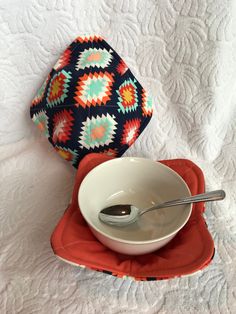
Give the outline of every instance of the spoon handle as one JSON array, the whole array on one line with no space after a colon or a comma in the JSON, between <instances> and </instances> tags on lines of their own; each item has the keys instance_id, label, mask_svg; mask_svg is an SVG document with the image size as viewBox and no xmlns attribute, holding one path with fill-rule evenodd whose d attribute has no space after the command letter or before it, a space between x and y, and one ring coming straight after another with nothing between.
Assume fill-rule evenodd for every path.
<instances>
[{"instance_id":1,"label":"spoon handle","mask_svg":"<svg viewBox=\"0 0 236 314\"><path fill-rule=\"evenodd\" d=\"M207 193L199 194L192 196L174 200L163 203L141 211L140 212L139 214L142 215L147 212L158 209L163 208L180 205L192 203L203 202L215 201L224 199L226 194L225 193L223 190L215 190L217 191L212 191Z\"/></svg>"}]
</instances>

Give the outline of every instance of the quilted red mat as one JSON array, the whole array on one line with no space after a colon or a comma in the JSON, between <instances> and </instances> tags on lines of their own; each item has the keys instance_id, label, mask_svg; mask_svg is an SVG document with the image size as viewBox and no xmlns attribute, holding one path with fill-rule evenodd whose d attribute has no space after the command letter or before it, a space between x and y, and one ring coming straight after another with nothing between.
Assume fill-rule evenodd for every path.
<instances>
[{"instance_id":1,"label":"quilted red mat","mask_svg":"<svg viewBox=\"0 0 236 314\"><path fill-rule=\"evenodd\" d=\"M78 205L78 191L81 183L86 174L99 164L113 158L100 154L93 153L86 156L81 162L78 169L76 177L72 200L55 229L51 237L51 242L52 248L55 254L67 262L80 266L84 266L97 271L101 271L119 277L129 276L137 280L156 280L167 279L184 275L190 274L202 269L209 264L213 257L214 253L214 244L203 217L204 207L204 203L198 203L193 205L193 210L190 218L187 224L181 229L173 240L164 247L152 253L139 256L130 256L117 253L107 248L94 237L87 225L80 212ZM202 172L199 167L189 160L181 159L159 161L176 171L183 178L190 188L192 195L204 192L204 177Z\"/></svg>"}]
</instances>

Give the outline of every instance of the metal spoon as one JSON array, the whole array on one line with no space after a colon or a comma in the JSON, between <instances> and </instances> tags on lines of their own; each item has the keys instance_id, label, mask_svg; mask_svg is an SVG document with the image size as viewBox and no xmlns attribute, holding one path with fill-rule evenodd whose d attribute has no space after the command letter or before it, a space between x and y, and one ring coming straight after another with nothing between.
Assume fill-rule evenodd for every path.
<instances>
[{"instance_id":1,"label":"metal spoon","mask_svg":"<svg viewBox=\"0 0 236 314\"><path fill-rule=\"evenodd\" d=\"M193 196L187 197L166 202L162 203L163 204L156 205L150 208L141 210L132 205L116 205L105 208L99 212L99 219L103 222L110 225L117 226L124 226L136 222L140 216L146 213L157 209L169 207L186 204L201 202L207 202L211 201L224 200L226 193L222 190L217 190L211 192L200 194Z\"/></svg>"}]
</instances>

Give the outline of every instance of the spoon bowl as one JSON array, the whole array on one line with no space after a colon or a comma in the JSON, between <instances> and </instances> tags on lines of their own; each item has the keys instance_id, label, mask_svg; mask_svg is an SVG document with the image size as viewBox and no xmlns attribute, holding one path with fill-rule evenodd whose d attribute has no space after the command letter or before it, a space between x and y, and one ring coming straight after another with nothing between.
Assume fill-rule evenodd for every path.
<instances>
[{"instance_id":1,"label":"spoon bowl","mask_svg":"<svg viewBox=\"0 0 236 314\"><path fill-rule=\"evenodd\" d=\"M144 214L135 222L121 228L114 228L114 226L104 224L98 217L101 210L115 204L132 204L137 208L148 208L157 204L173 199L190 196L190 192L188 187L184 180L174 171L161 163L142 158L122 157L102 163L86 175L80 187L78 197L80 211L94 235L105 245L115 251L131 255L143 254L154 251L169 242L186 223L191 215L192 204L178 205L174 209L164 208Z\"/></svg>"}]
</instances>

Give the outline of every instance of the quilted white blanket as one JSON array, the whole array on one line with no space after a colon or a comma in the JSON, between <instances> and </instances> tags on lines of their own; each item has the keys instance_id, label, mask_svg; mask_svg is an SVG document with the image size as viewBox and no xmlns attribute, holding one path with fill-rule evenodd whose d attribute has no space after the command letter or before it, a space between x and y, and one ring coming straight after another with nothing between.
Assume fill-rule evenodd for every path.
<instances>
[{"instance_id":1,"label":"quilted white blanket","mask_svg":"<svg viewBox=\"0 0 236 314\"><path fill-rule=\"evenodd\" d=\"M231 0L34 0L0 0L0 205L0 312L9 314L18 313L26 314L37 313L186 313L236 313L236 107L236 20L235 1ZM154 117L148 127L127 154L155 159L178 158L189 158L204 170L208 190L222 188L228 193L225 202L208 205L205 216L216 245L216 255L210 266L192 276L157 282L140 282L118 279L108 275L74 267L56 259L50 247L49 238L70 199L75 171L55 153L46 140L38 132L29 117L30 101L60 54L75 37L87 33L102 35L126 61L142 84L154 97L156 108Z\"/></svg>"}]
</instances>

